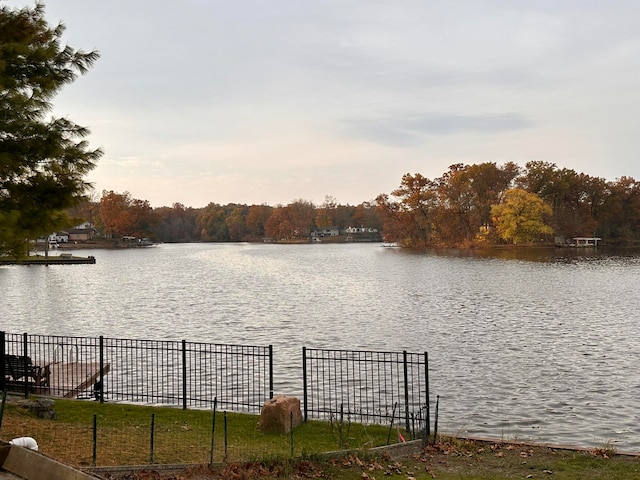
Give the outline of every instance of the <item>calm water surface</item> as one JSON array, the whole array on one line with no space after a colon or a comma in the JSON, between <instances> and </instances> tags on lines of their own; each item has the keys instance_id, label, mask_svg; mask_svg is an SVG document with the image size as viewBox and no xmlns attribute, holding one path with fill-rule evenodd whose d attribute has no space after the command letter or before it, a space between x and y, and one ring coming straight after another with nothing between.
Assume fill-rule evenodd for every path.
<instances>
[{"instance_id":1,"label":"calm water surface","mask_svg":"<svg viewBox=\"0 0 640 480\"><path fill-rule=\"evenodd\" d=\"M301 347L392 351L429 352L432 401L440 394L439 430L451 433L595 446L610 442L619 450L640 451L640 376L639 372L640 335L636 326L640 307L640 253L585 250L542 250L523 253L503 252L501 257L457 252L418 254L372 244L327 245L213 244L180 244L145 249L81 251L77 255L95 255L97 265L37 267L0 267L0 329L14 333L180 340L249 345L273 345L276 393L301 394Z\"/></svg>"}]
</instances>

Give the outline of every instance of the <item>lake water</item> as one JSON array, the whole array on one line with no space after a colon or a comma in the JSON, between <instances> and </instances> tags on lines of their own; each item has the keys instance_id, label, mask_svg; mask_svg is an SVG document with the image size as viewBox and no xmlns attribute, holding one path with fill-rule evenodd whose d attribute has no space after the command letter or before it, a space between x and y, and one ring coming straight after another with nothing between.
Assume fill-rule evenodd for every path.
<instances>
[{"instance_id":1,"label":"lake water","mask_svg":"<svg viewBox=\"0 0 640 480\"><path fill-rule=\"evenodd\" d=\"M358 350L429 352L431 398L440 395L439 431L449 433L589 446L611 444L620 451L640 451L640 373L640 336L637 325L640 308L640 253L585 249L509 251L488 255L477 252L416 253L372 244L275 245L271 244L180 244L128 250L79 250L76 255L95 255L96 265L0 267L0 330L17 333L196 341L245 345L273 345L275 394L299 394L301 390L301 347Z\"/></svg>"}]
</instances>

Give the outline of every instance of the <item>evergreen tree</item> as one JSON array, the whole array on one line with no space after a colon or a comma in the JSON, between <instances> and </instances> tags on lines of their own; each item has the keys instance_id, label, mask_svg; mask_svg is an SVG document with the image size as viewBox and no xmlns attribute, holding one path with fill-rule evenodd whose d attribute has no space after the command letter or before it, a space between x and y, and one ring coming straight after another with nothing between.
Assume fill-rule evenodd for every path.
<instances>
[{"instance_id":1,"label":"evergreen tree","mask_svg":"<svg viewBox=\"0 0 640 480\"><path fill-rule=\"evenodd\" d=\"M90 131L65 118L46 117L52 108L51 100L63 86L74 81L79 74L84 74L99 57L98 51L86 52L61 45L61 37L65 29L64 24L50 27L44 17L44 6L38 2L33 8L13 9L0 5L0 252L22 255L28 253L28 241L68 225L65 210L79 203L90 186L83 179L103 153L100 149L90 150L85 138Z\"/></svg>"}]
</instances>

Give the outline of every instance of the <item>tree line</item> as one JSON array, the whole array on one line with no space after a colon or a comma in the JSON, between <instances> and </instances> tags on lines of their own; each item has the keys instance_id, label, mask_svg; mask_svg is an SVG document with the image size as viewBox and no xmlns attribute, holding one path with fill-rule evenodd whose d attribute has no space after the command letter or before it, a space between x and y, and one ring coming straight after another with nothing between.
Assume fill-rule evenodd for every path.
<instances>
[{"instance_id":1,"label":"tree line","mask_svg":"<svg viewBox=\"0 0 640 480\"><path fill-rule=\"evenodd\" d=\"M349 226L365 226L382 232L385 239L407 247L473 247L478 245L548 243L580 236L599 237L609 244L632 244L640 242L640 184L628 176L609 181L540 161L532 161L522 167L510 162L500 166L493 163L452 165L441 177L431 180L419 174L404 174L399 187L388 194L380 194L374 202L364 202L355 206L340 204L328 195L320 206L299 198L286 205L209 204L202 208L187 207L177 202L170 207L152 208L148 201L133 198L129 192L104 191L98 201L86 198L73 208L67 209L62 216L76 222L91 221L102 237L118 239L123 236L147 237L158 242L218 242L241 241L308 241L313 230L334 227L343 232Z\"/></svg>"},{"instance_id":2,"label":"tree line","mask_svg":"<svg viewBox=\"0 0 640 480\"><path fill-rule=\"evenodd\" d=\"M301 241L308 240L312 231L334 226L343 231L348 227L366 227L381 231L385 239L407 247L467 247L502 244L550 244L569 241L575 237L599 237L609 244L632 244L640 242L640 184L628 176L610 181L541 161L530 161L523 168L511 162L500 165L490 162L470 165L454 164L442 176L432 180L420 174L404 174L399 187L388 194L380 194L374 202L364 202L356 206L339 204L331 195L319 206L301 199L279 206L211 203L204 208L190 208L178 203L170 207L152 208L148 201L135 199L127 192L104 191L99 202L84 202L71 216L93 219L101 234L107 237L130 235L166 242L219 241Z\"/></svg>"},{"instance_id":3,"label":"tree line","mask_svg":"<svg viewBox=\"0 0 640 480\"><path fill-rule=\"evenodd\" d=\"M442 176L432 180L419 174L407 174L403 176L400 186L389 194L381 194L376 199L386 238L410 247L443 246L467 247L490 244L552 243L579 237L599 237L609 244L632 244L640 242L640 184L631 177L622 177L612 182L542 161L530 161L523 168L512 162L501 165L489 162L471 165L453 164Z\"/></svg>"},{"instance_id":4,"label":"tree line","mask_svg":"<svg viewBox=\"0 0 640 480\"><path fill-rule=\"evenodd\" d=\"M307 241L313 230L334 227L343 232L350 226L364 226L379 230L381 226L375 203L365 202L355 206L338 204L332 196L326 196L323 204L318 206L309 201L300 199L285 205L270 206L265 204L251 205L231 203L225 205L210 203L202 208L194 208L175 203L170 207L152 208L148 201L133 198L129 192L103 191L99 201L86 200L68 213L70 218L85 219L94 224L101 236L108 238L118 238L125 236L146 237L158 242L203 242L262 241L269 239L275 241Z\"/></svg>"}]
</instances>

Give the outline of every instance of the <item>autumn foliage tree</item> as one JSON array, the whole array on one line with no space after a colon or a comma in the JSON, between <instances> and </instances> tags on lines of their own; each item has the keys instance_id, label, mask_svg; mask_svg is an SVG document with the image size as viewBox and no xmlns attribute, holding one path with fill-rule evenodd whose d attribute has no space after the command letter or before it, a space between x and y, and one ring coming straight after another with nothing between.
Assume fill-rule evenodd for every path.
<instances>
[{"instance_id":1,"label":"autumn foliage tree","mask_svg":"<svg viewBox=\"0 0 640 480\"><path fill-rule=\"evenodd\" d=\"M265 226L273 211L273 207L266 205L252 205L248 207L246 222L248 233L248 240L262 240L265 236Z\"/></svg>"},{"instance_id":2,"label":"autumn foliage tree","mask_svg":"<svg viewBox=\"0 0 640 480\"><path fill-rule=\"evenodd\" d=\"M382 219L382 228L387 239L400 242L405 246L414 247L422 247L430 245L434 227L437 191L435 182L419 174L404 174L402 179L400 187L391 193L392 197L383 194L377 197L378 211Z\"/></svg>"},{"instance_id":3,"label":"autumn foliage tree","mask_svg":"<svg viewBox=\"0 0 640 480\"><path fill-rule=\"evenodd\" d=\"M337 207L337 203L335 198L331 196L327 195L324 202L320 207L316 209L315 223L318 228L321 228L333 226L336 224L335 215Z\"/></svg>"},{"instance_id":4,"label":"autumn foliage tree","mask_svg":"<svg viewBox=\"0 0 640 480\"><path fill-rule=\"evenodd\" d=\"M209 203L202 211L198 217L197 222L200 233L200 238L204 241L230 241L229 229L226 220L228 209L227 207L216 203Z\"/></svg>"},{"instance_id":5,"label":"autumn foliage tree","mask_svg":"<svg viewBox=\"0 0 640 480\"><path fill-rule=\"evenodd\" d=\"M128 191L121 194L111 191L103 191L99 206L100 218L100 225L108 237L115 238L123 236L130 236L143 237L152 236L153 230L156 223L156 217L152 208L147 200L134 199Z\"/></svg>"},{"instance_id":6,"label":"autumn foliage tree","mask_svg":"<svg viewBox=\"0 0 640 480\"><path fill-rule=\"evenodd\" d=\"M528 192L520 187L506 191L503 202L492 206L491 213L495 226L501 238L514 244L530 243L541 236L553 233L553 229L545 223L545 218L551 216L552 208L542 200L537 194Z\"/></svg>"},{"instance_id":7,"label":"autumn foliage tree","mask_svg":"<svg viewBox=\"0 0 640 480\"><path fill-rule=\"evenodd\" d=\"M514 163L509 162L501 166L491 162L471 165L457 164L450 166L448 171L441 177L435 180L437 191L437 203L435 224L436 236L439 244L447 245L466 246L475 242L481 228L485 228L491 225L491 207L500 201L505 191L511 186L519 171L518 167Z\"/></svg>"},{"instance_id":8,"label":"autumn foliage tree","mask_svg":"<svg viewBox=\"0 0 640 480\"><path fill-rule=\"evenodd\" d=\"M248 205L238 204L232 207L230 212L226 216L226 222L229 234L230 241L241 241L245 240L248 234L248 228L246 220L248 213Z\"/></svg>"},{"instance_id":9,"label":"autumn foliage tree","mask_svg":"<svg viewBox=\"0 0 640 480\"><path fill-rule=\"evenodd\" d=\"M305 200L299 199L285 206L279 206L275 208L265 225L265 234L269 237L276 240L298 240L308 238L310 234L310 230L315 227L315 208L311 202Z\"/></svg>"},{"instance_id":10,"label":"autumn foliage tree","mask_svg":"<svg viewBox=\"0 0 640 480\"><path fill-rule=\"evenodd\" d=\"M504 193L511 185L518 172L518 167L511 162L499 167L494 162L468 166L458 164L452 165L441 177L431 180L419 174L404 174L400 187L391 192L391 196L384 194L377 197L378 210L383 220L383 230L386 239L411 247L436 246L467 246L475 241L481 228L485 228L491 224L491 205L500 201Z\"/></svg>"},{"instance_id":11,"label":"autumn foliage tree","mask_svg":"<svg viewBox=\"0 0 640 480\"><path fill-rule=\"evenodd\" d=\"M522 168L511 162L501 165L486 163L474 165L454 164L441 177L430 180L419 174L407 174L402 177L400 187L388 194L380 194L376 200L385 238L410 247L432 246L465 247L508 240L521 244L529 241L558 242L577 237L599 236L608 243L628 244L640 241L640 183L629 177L608 181L566 168L558 168L555 164L541 161L530 161ZM523 198L531 203L530 210L517 213L514 209L525 207L517 204ZM549 237L550 230L555 234L554 238Z\"/></svg>"},{"instance_id":12,"label":"autumn foliage tree","mask_svg":"<svg viewBox=\"0 0 640 480\"><path fill-rule=\"evenodd\" d=\"M196 226L196 220L199 210L191 207L187 207L180 203L175 203L170 207L165 206L154 209L154 213L157 219L157 222L154 231L156 239L160 239L164 242L190 242L199 240L199 237Z\"/></svg>"},{"instance_id":13,"label":"autumn foliage tree","mask_svg":"<svg viewBox=\"0 0 640 480\"><path fill-rule=\"evenodd\" d=\"M613 182L608 185L608 194L603 200L602 205L599 209L599 231L602 236L618 239L620 242L627 243L640 242L640 182L630 177L624 176Z\"/></svg>"},{"instance_id":14,"label":"autumn foliage tree","mask_svg":"<svg viewBox=\"0 0 640 480\"><path fill-rule=\"evenodd\" d=\"M527 191L536 194L553 209L550 220L552 228L560 235L569 238L576 236L593 236L598 228L601 209L608 194L609 187L603 179L576 172L571 169L564 168L560 169L553 163L538 161L533 161L526 164L523 175L518 179L518 184Z\"/></svg>"}]
</instances>

